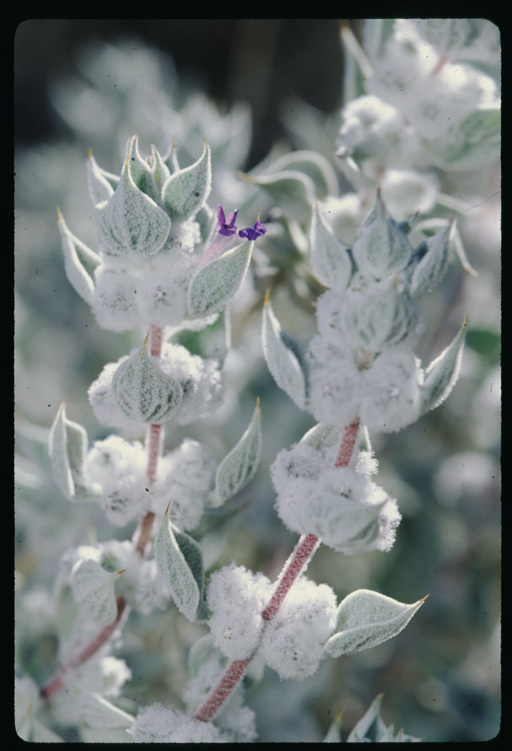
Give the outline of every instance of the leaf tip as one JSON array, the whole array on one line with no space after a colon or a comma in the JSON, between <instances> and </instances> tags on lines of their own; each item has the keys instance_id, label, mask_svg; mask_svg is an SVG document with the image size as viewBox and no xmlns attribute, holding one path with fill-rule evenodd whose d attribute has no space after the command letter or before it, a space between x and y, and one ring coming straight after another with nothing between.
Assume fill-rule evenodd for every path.
<instances>
[{"instance_id":1,"label":"leaf tip","mask_svg":"<svg viewBox=\"0 0 512 751\"><path fill-rule=\"evenodd\" d=\"M268 307L270 303L270 288L267 288L265 292L264 301L264 307Z\"/></svg>"}]
</instances>

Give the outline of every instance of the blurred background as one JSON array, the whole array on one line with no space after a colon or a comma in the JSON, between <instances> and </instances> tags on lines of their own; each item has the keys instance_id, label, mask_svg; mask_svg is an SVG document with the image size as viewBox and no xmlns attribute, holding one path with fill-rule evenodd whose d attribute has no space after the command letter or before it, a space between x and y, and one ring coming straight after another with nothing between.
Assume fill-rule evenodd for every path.
<instances>
[{"instance_id":1,"label":"blurred background","mask_svg":"<svg viewBox=\"0 0 512 751\"><path fill-rule=\"evenodd\" d=\"M268 157L307 145L330 154L335 171L334 145L342 102L344 62L337 19L95 20L30 19L18 26L15 39L15 213L16 475L17 667L41 682L53 671L57 643L48 598L59 557L71 546L81 544L93 528L101 539L130 537L131 530L110 528L96 506L68 504L53 484L47 454L48 430L63 399L70 418L86 426L91 442L106 435L93 419L85 392L102 367L141 342L141 333L115 334L99 330L88 306L77 296L65 277L55 211L59 205L72 231L94 248L94 228L84 165L90 147L102 168L118 173L127 138L137 132L146 150L152 142L164 152L175 137L187 163L206 136L213 146L214 194L210 203L239 200L267 220L270 208L265 198L225 176L256 167ZM377 695L384 692L382 711L385 722L426 741L485 741L497 734L500 721L500 289L499 176L496 168L485 221L464 226L464 247L478 278L453 267L430 305L435 327L428 344L434 356L447 343L470 307L470 331L460 381L447 403L398 435L374 437L374 447L381 466L378 482L397 498L403 517L392 552L346 558L322 547L307 575L332 586L339 598L358 588L369 587L407 603L431 595L403 633L374 650L327 663L311 680L281 683L270 670L246 695L255 713L261 742L320 741L341 709L344 738ZM232 397L219 419L167 436L172 447L186 434L208 444L219 460L234 443L250 420L256 396L261 397L264 446L259 474L237 500L228 523L201 530L212 568L231 561L275 576L296 541L276 517L269 468L278 451L298 440L313 423L274 384L263 362L259 342L262 290L268 263L280 269L272 276L278 313L284 327L306 341L315 329L311 301L322 290L299 273L290 281L286 263L264 248L248 285L234 307L234 344L239 354L230 371ZM186 652L202 631L171 610L133 620L121 653L133 673L122 694L136 707L155 701L178 701L186 679ZM336 173L341 192L347 189L341 174ZM71 729L64 730L66 740L76 740ZM356 36L362 23L349 21Z\"/></svg>"}]
</instances>

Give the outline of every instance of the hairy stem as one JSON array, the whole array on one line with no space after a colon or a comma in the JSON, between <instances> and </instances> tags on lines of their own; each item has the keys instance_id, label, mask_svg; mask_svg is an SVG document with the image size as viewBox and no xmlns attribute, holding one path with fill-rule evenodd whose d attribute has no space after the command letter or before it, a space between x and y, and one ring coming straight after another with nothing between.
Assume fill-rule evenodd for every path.
<instances>
[{"instance_id":1,"label":"hairy stem","mask_svg":"<svg viewBox=\"0 0 512 751\"><path fill-rule=\"evenodd\" d=\"M108 640L120 621L122 616L126 609L126 602L123 597L117 597L117 614L113 623L103 628L92 642L75 658L68 663L59 667L54 675L40 691L41 696L47 699L60 690L64 684L64 678L67 671L82 664L98 651L103 644ZM152 424L148 426L147 441L147 472L149 487L153 484L157 475L158 462L161 454L164 430L162 425ZM150 540L155 516L153 512L149 510L142 520L138 530L135 548L142 558ZM163 328L151 325L149 334L150 354L155 357L161 357L163 337Z\"/></svg>"},{"instance_id":2,"label":"hairy stem","mask_svg":"<svg viewBox=\"0 0 512 751\"><path fill-rule=\"evenodd\" d=\"M262 613L265 627L276 615L286 595L296 580L306 568L320 544L319 538L313 534L306 534L300 538L294 550L286 562L277 580L276 587L270 600ZM217 685L213 687L203 704L194 714L194 718L206 722L212 720L242 678L255 652L244 660L235 660L229 664ZM360 425L358 420L345 428L335 466L342 467L348 466L351 460L356 443Z\"/></svg>"},{"instance_id":3,"label":"hairy stem","mask_svg":"<svg viewBox=\"0 0 512 751\"><path fill-rule=\"evenodd\" d=\"M40 694L42 698L48 699L63 687L65 674L71 669L78 667L84 663L98 651L108 640L118 625L126 608L126 603L123 597L117 597L117 613L115 619L110 625L106 626L86 648L67 664L61 666L56 672L42 688Z\"/></svg>"}]
</instances>

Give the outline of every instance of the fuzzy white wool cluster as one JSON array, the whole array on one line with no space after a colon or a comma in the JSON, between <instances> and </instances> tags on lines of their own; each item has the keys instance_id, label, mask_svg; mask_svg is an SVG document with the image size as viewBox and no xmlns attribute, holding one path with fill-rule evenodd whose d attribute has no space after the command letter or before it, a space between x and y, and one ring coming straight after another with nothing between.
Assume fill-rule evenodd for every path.
<instances>
[{"instance_id":1,"label":"fuzzy white wool cluster","mask_svg":"<svg viewBox=\"0 0 512 751\"><path fill-rule=\"evenodd\" d=\"M397 527L401 518L396 501L370 479L377 467L375 460L366 452L362 452L355 468L326 466L319 461L318 452L306 444L298 444L289 450L282 450L271 467L271 476L277 496L276 509L279 516L289 529L300 534L313 533L334 550L348 554L367 552L376 549L387 552L393 545Z\"/></svg>"},{"instance_id":2,"label":"fuzzy white wool cluster","mask_svg":"<svg viewBox=\"0 0 512 751\"><path fill-rule=\"evenodd\" d=\"M263 626L262 612L272 593L272 584L263 574L251 572L244 567L233 563L213 573L208 582L207 604L211 614L209 624L215 645L229 658L237 660L249 658L257 646Z\"/></svg>"},{"instance_id":3,"label":"fuzzy white wool cluster","mask_svg":"<svg viewBox=\"0 0 512 751\"><path fill-rule=\"evenodd\" d=\"M83 475L93 494L103 508L108 519L117 526L123 526L133 520L141 517L149 508L148 482L146 469L147 457L144 447L140 442L130 442L117 435L112 435L103 440L96 442L88 453L83 466Z\"/></svg>"},{"instance_id":4,"label":"fuzzy white wool cluster","mask_svg":"<svg viewBox=\"0 0 512 751\"><path fill-rule=\"evenodd\" d=\"M199 524L207 497L214 488L216 467L216 461L206 447L193 439L185 439L177 449L164 455L159 461L156 480L150 486L147 474L147 450L140 441L130 442L116 435L112 435L103 440L95 442L85 458L83 473L92 495L101 505L110 521L119 526L123 526L150 510L160 517L165 511L168 504L171 500L171 521L182 530L193 529Z\"/></svg>"},{"instance_id":5,"label":"fuzzy white wool cluster","mask_svg":"<svg viewBox=\"0 0 512 751\"><path fill-rule=\"evenodd\" d=\"M448 134L455 132L461 121L478 107L492 106L498 97L497 85L492 78L474 67L458 61L445 63L441 69L433 74L439 54L435 48L421 37L415 21L400 19L395 22L393 38L389 41L384 55L374 75L369 80L369 85L374 93L397 108L422 137L429 141L444 137Z\"/></svg>"},{"instance_id":6,"label":"fuzzy white wool cluster","mask_svg":"<svg viewBox=\"0 0 512 751\"><path fill-rule=\"evenodd\" d=\"M135 742L140 743L214 743L233 742L230 734L221 732L213 723L200 721L190 717L183 711L164 706L158 703L154 703L140 710L129 732Z\"/></svg>"},{"instance_id":7,"label":"fuzzy white wool cluster","mask_svg":"<svg viewBox=\"0 0 512 751\"><path fill-rule=\"evenodd\" d=\"M268 666L272 668L284 679L303 679L313 674L317 669L322 658L323 646L332 633L336 623L337 604L334 591L326 584L318 585L304 577L294 583L273 619L266 625L258 652Z\"/></svg>"},{"instance_id":8,"label":"fuzzy white wool cluster","mask_svg":"<svg viewBox=\"0 0 512 751\"><path fill-rule=\"evenodd\" d=\"M171 521L181 530L192 530L199 524L207 498L214 488L217 463L208 449L200 443L192 439L185 439L176 450L163 456L159 462L157 478L151 489L151 509L159 518L163 515L170 500L171 502L169 513Z\"/></svg>"},{"instance_id":9,"label":"fuzzy white wool cluster","mask_svg":"<svg viewBox=\"0 0 512 751\"><path fill-rule=\"evenodd\" d=\"M136 262L107 256L95 271L92 307L99 325L105 329L118 332L153 326L178 326L189 317L188 306L188 290L192 277L196 270L200 251L194 253L194 248L200 241L199 225L193 221L181 225L179 237L171 237L167 248L155 256Z\"/></svg>"},{"instance_id":10,"label":"fuzzy white wool cluster","mask_svg":"<svg viewBox=\"0 0 512 751\"><path fill-rule=\"evenodd\" d=\"M399 431L419 418L421 409L421 389L423 374L418 358L406 347L393 347L375 357L368 368L359 371L353 351L331 343L318 334L310 342L308 353L311 386L309 408L315 419L344 427L358 419L369 428L385 432Z\"/></svg>"},{"instance_id":11,"label":"fuzzy white wool cluster","mask_svg":"<svg viewBox=\"0 0 512 751\"><path fill-rule=\"evenodd\" d=\"M172 419L180 425L188 424L208 415L221 406L224 390L221 375L217 361L191 354L185 347L176 344L166 343L162 349L161 357L153 360L163 375L168 377L181 386L182 394L179 406L172 414ZM95 415L101 424L129 431L140 431L145 424L134 420L125 414L120 407L113 392L112 383L115 374L120 365L136 354L138 350L133 350L129 355L121 357L116 363L110 363L105 366L98 377L89 387L88 396Z\"/></svg>"}]
</instances>

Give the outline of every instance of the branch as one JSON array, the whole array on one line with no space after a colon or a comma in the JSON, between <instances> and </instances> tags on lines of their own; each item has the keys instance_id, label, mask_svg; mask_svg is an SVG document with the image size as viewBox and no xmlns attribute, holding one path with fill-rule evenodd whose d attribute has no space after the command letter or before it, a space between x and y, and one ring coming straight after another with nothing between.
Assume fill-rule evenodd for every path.
<instances>
[{"instance_id":1,"label":"branch","mask_svg":"<svg viewBox=\"0 0 512 751\"><path fill-rule=\"evenodd\" d=\"M294 550L285 564L278 579L276 588L268 604L262 612L264 626L275 617L286 595L295 581L306 568L320 544L320 539L313 534L306 534L300 538ZM236 660L231 662L226 669L218 684L213 687L202 706L194 713L194 718L206 722L212 720L241 679L257 650L244 660ZM340 467L348 466L352 457L358 434L360 425L358 420L345 428L335 466Z\"/></svg>"}]
</instances>

